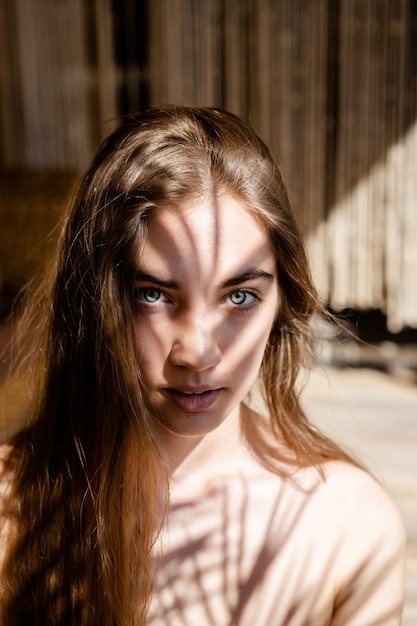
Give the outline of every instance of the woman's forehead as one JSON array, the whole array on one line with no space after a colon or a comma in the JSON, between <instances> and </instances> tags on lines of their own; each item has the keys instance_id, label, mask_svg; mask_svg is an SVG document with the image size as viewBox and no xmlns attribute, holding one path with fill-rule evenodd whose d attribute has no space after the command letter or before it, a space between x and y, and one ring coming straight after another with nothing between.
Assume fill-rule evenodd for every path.
<instances>
[{"instance_id":1,"label":"woman's forehead","mask_svg":"<svg viewBox=\"0 0 417 626\"><path fill-rule=\"evenodd\" d=\"M168 205L156 210L148 224L148 235L141 250L140 265L143 270L158 270L166 274L172 271L186 273L198 270L207 277L215 273L225 275L230 274L245 266L253 267L267 263L270 267L276 263L266 230L254 214L243 203L231 196L223 196L187 202L181 205Z\"/></svg>"}]
</instances>

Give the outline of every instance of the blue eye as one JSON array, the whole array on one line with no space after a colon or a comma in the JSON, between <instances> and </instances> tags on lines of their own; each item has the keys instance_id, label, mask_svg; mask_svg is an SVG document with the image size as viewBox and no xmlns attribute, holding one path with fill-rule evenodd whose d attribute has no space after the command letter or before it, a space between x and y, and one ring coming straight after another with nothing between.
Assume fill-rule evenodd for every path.
<instances>
[{"instance_id":1,"label":"blue eye","mask_svg":"<svg viewBox=\"0 0 417 626\"><path fill-rule=\"evenodd\" d=\"M257 298L253 293L247 291L241 290L237 290L239 291L234 292L229 296L230 300L234 305L239 306L249 306L253 304Z\"/></svg>"},{"instance_id":2,"label":"blue eye","mask_svg":"<svg viewBox=\"0 0 417 626\"><path fill-rule=\"evenodd\" d=\"M136 294L136 298L140 301L152 304L157 302L161 297L161 291L157 289L149 287L150 288L142 288L137 290Z\"/></svg>"}]
</instances>

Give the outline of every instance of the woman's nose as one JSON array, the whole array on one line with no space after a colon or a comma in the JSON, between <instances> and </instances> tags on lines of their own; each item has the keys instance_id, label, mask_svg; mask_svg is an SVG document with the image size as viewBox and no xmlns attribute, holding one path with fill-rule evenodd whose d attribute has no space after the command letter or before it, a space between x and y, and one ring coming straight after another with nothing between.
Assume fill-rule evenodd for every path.
<instances>
[{"instance_id":1,"label":"woman's nose","mask_svg":"<svg viewBox=\"0 0 417 626\"><path fill-rule=\"evenodd\" d=\"M186 367L195 371L203 371L214 367L219 364L222 358L222 353L217 339L218 333L212 323L204 316L197 316L196 318L184 320L178 329L174 340L170 354L171 363L177 366Z\"/></svg>"}]
</instances>

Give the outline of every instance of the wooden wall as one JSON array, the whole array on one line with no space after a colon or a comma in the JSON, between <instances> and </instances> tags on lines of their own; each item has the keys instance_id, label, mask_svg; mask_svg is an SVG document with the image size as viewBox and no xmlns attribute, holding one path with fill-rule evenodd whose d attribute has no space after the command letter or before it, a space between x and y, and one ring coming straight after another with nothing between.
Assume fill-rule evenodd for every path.
<instances>
[{"instance_id":1,"label":"wooden wall","mask_svg":"<svg viewBox=\"0 0 417 626\"><path fill-rule=\"evenodd\" d=\"M171 102L223 106L250 121L282 161L292 201L308 239L314 274L324 300L335 308L378 308L386 312L392 331L407 326L417 327L417 122L417 3L413 0L151 0L2 0L0 7L0 166L7 171L14 168L83 170L103 137L113 128L118 116L151 103Z\"/></svg>"}]
</instances>

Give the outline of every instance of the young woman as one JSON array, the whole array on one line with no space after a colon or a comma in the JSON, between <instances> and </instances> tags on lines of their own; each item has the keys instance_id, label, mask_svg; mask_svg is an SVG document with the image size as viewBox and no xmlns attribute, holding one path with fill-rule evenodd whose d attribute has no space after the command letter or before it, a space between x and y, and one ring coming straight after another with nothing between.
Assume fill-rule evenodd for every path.
<instances>
[{"instance_id":1,"label":"young woman","mask_svg":"<svg viewBox=\"0 0 417 626\"><path fill-rule=\"evenodd\" d=\"M256 134L233 115L214 109L171 106L153 109L129 118L103 145L77 191L65 225L57 261L43 287L30 295L31 305L22 323L33 330L31 366L33 395L28 426L3 449L1 624L159 626L392 625L400 623L405 532L396 508L380 486L333 443L309 423L299 403L297 378L309 352L315 318L320 312L301 239L291 212L279 166ZM256 413L245 400L257 380L265 401L265 416Z\"/></svg>"}]
</instances>

